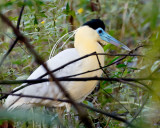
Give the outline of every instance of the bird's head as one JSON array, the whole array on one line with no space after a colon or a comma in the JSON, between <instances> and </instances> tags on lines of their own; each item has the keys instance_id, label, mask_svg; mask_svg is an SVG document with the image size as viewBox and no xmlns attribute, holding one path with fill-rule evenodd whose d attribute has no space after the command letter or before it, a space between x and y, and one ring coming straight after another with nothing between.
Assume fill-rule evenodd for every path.
<instances>
[{"instance_id":1,"label":"bird's head","mask_svg":"<svg viewBox=\"0 0 160 128\"><path fill-rule=\"evenodd\" d=\"M101 44L105 45L109 43L113 44L114 45L122 48L129 51L131 50L125 45L117 40L113 37L107 33L105 31L105 25L102 20L98 19L93 19L89 21L83 24L84 25L80 27L77 31L75 37L76 38L78 39L81 38L80 40L84 40L86 41L93 40Z\"/></svg>"}]
</instances>

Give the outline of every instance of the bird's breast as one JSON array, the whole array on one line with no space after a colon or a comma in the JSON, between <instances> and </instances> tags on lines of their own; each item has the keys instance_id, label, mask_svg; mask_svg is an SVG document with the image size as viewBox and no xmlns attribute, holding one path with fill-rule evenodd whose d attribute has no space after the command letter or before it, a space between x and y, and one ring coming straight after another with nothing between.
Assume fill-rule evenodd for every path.
<instances>
[{"instance_id":1,"label":"bird's breast","mask_svg":"<svg viewBox=\"0 0 160 128\"><path fill-rule=\"evenodd\" d=\"M101 71L100 66L104 67L104 56L100 56L100 54L98 57L95 55L88 57L81 60L81 64L77 69L76 73L81 75L76 76L77 78L81 78L96 77L94 76L100 77L102 74L102 69ZM96 86L98 82L98 81L94 80L96 81L85 81L73 82L69 84L68 85L67 90L75 100L80 102L84 100L84 98L90 94L94 89ZM81 56L92 53L92 52L103 53L104 53L103 48L98 44L95 49L91 48L85 49L82 50L81 55ZM96 69L98 70L94 71L92 71ZM82 73L84 73L84 74L80 74Z\"/></svg>"}]
</instances>

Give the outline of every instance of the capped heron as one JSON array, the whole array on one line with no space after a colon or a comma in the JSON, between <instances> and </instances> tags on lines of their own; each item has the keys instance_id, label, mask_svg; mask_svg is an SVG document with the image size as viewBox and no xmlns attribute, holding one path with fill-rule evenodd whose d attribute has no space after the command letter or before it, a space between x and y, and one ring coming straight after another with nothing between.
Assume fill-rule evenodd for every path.
<instances>
[{"instance_id":1,"label":"capped heron","mask_svg":"<svg viewBox=\"0 0 160 128\"><path fill-rule=\"evenodd\" d=\"M100 53L104 53L104 51L101 45L105 45L108 43L118 46L126 50L130 50L129 48L117 40L107 33L105 31L105 26L103 22L99 19L91 19L93 20L87 22L77 29L75 34L74 41L74 47L76 48L70 48L63 51L59 53L47 61L46 63L50 70L53 70L71 61L81 57L87 54L94 53L92 52ZM103 65L104 67L104 56L98 56L99 57L99 62L97 60L96 56L90 56L90 57L80 60L67 66L60 70L55 72L54 75L57 77L63 77L77 74L85 72L91 70L99 68L99 63L100 61L102 67ZM66 107L68 112L70 109L70 105L71 104L62 102L47 100L32 98L27 98L23 97L13 96L10 95L6 100L4 106L10 109L13 109L19 107L25 108L29 108L34 106L43 105L51 107ZM48 97L56 99L66 99L65 97L57 85L56 86L54 82L43 82L45 83L40 83L29 86L22 89L14 93L17 94L30 95ZM68 91L72 98L77 102L82 102L94 89L95 88L98 81L81 81L77 82L73 81L68 81L66 82L61 82L62 86L64 87L66 91ZM36 79L47 72L46 71L42 66L40 66L29 76L28 80L35 79ZM75 77L93 77L95 76L100 77L102 74L102 70L98 70L96 71L84 74ZM42 78L48 78L48 76L46 76ZM16 89L20 87L15 88Z\"/></svg>"}]
</instances>

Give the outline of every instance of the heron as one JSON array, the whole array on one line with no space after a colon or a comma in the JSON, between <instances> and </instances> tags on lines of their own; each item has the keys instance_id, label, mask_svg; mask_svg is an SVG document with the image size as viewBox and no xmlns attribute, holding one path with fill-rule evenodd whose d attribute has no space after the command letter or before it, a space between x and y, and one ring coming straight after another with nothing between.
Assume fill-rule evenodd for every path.
<instances>
[{"instance_id":1,"label":"heron","mask_svg":"<svg viewBox=\"0 0 160 128\"><path fill-rule=\"evenodd\" d=\"M129 51L131 50L125 45L117 40L106 32L105 31L105 26L104 22L100 19L92 19L81 26L76 30L74 38L74 48L70 48L62 51L53 57L49 59L46 63L50 70L53 70L65 64L83 56L94 52L99 53L104 53L102 45L106 45L109 43L122 48ZM36 106L62 107L66 108L69 113L71 106L69 103L40 99L34 98L28 98L9 95L6 100L4 106L9 109L22 108L30 108ZM70 76L99 68L99 67L99 62L103 68L104 64L104 56L98 55L99 61L98 63L96 56L90 56L84 59L75 62L68 65L62 69L53 73L57 78L60 77ZM37 96L48 97L56 99L66 99L63 93L55 83L49 81L47 82L34 84L26 87L14 93L16 94L29 95ZM95 88L98 82L98 81L71 81L60 82L64 88L76 102L82 102ZM41 65L28 77L28 80L40 78L39 77L46 73L46 71ZM97 76L98 77L102 76L103 70L95 70L97 71L90 72L76 76L76 78L93 77ZM42 78L49 78L49 76L45 76ZM23 83L21 86L14 88L16 89L24 85Z\"/></svg>"}]
</instances>

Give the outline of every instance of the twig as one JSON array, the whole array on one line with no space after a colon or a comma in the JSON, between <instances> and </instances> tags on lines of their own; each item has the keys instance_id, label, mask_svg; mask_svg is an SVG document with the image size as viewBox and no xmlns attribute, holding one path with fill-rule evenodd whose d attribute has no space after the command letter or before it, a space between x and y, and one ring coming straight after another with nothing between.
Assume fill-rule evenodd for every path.
<instances>
[{"instance_id":1,"label":"twig","mask_svg":"<svg viewBox=\"0 0 160 128\"><path fill-rule=\"evenodd\" d=\"M146 87L146 88L143 88L144 87L138 86L137 84L134 83L131 83L132 82L124 81L124 80L120 80L121 83L125 83L133 86L133 87L138 87L138 88L141 88L143 90L147 91L151 89ZM147 88L147 89L146 88Z\"/></svg>"},{"instance_id":2,"label":"twig","mask_svg":"<svg viewBox=\"0 0 160 128\"><path fill-rule=\"evenodd\" d=\"M17 24L17 28L19 31L19 28L21 20L22 14L24 10L25 5L23 5L20 12ZM27 0L24 0L24 4L26 1Z\"/></svg>"},{"instance_id":3,"label":"twig","mask_svg":"<svg viewBox=\"0 0 160 128\"><path fill-rule=\"evenodd\" d=\"M30 95L19 94L13 93L8 93L0 92L0 94L5 94L9 95L22 97L31 98L41 99L46 100L51 100L55 101L64 102L71 103L71 101L69 100L60 99L47 97L38 96Z\"/></svg>"},{"instance_id":4,"label":"twig","mask_svg":"<svg viewBox=\"0 0 160 128\"><path fill-rule=\"evenodd\" d=\"M91 57L89 56L96 55L96 52L94 52L89 54L88 54L79 58L69 62L51 71L53 73L71 64L78 61L83 59L84 58ZM43 78L45 76L49 74L47 73L46 73L42 75L38 78Z\"/></svg>"},{"instance_id":5,"label":"twig","mask_svg":"<svg viewBox=\"0 0 160 128\"><path fill-rule=\"evenodd\" d=\"M0 100L7 98L8 95L11 94L12 94L30 85L32 84L26 84L22 86L21 86L16 89L15 89L10 92L8 93L10 94L6 94L0 97Z\"/></svg>"},{"instance_id":6,"label":"twig","mask_svg":"<svg viewBox=\"0 0 160 128\"><path fill-rule=\"evenodd\" d=\"M118 81L116 82L122 81L122 82L126 81L135 82L145 80L155 80L159 81L160 79L160 78L147 78L149 77L143 78L112 78L96 77L91 77L77 78L73 78L59 77L60 78L55 78L59 81L91 81L95 80L106 81ZM46 82L50 81L50 79L42 78L44 79L38 79L22 80L2 80L1 79L0 84L18 84L25 83L34 84ZM145 87L147 88L146 85Z\"/></svg>"},{"instance_id":7,"label":"twig","mask_svg":"<svg viewBox=\"0 0 160 128\"><path fill-rule=\"evenodd\" d=\"M102 55L117 56L125 56L124 58L122 58L114 62L103 67L92 70L91 70L77 74L69 76L65 76L68 77L72 77L84 74L95 71L100 70L100 69L108 67L124 59L125 58L126 58L126 56L143 56L144 55L130 54L115 54L111 55L113 54L99 53L94 52L90 54L88 54L86 55L74 60L67 63L51 71L52 73L57 71L73 63L88 57L95 55ZM43 78L45 76L49 74L46 73L42 75L38 78Z\"/></svg>"},{"instance_id":8,"label":"twig","mask_svg":"<svg viewBox=\"0 0 160 128\"><path fill-rule=\"evenodd\" d=\"M96 80L100 80L115 81L119 82L120 81L126 83L127 83L126 81L130 81L139 82L141 80L152 80L148 78L139 78L135 79L131 78L111 78L95 77L91 77L89 78L56 78L60 81L83 81ZM0 81L0 84L16 84L25 83L29 83L27 84L26 84L10 92L10 94L14 93L26 87L31 85L32 84L40 83L49 81L49 79L37 79L33 80L17 80L9 81L11 80L7 81L7 80ZM150 91L153 93L155 91L153 90L149 87L146 85L141 84L145 87ZM7 97L9 95L7 94L5 95L1 97L0 96L0 100L1 100ZM128 83L129 84L133 86L135 85L133 84L132 84L128 82ZM154 80L160 80L157 78L155 79L154 77Z\"/></svg>"},{"instance_id":9,"label":"twig","mask_svg":"<svg viewBox=\"0 0 160 128\"><path fill-rule=\"evenodd\" d=\"M94 53L88 54L86 55L74 60L67 63L61 66L56 69L51 71L52 72L58 71L59 70L67 66L68 65L78 61L84 58L94 55L96 55L96 53L97 52L92 52ZM77 74L69 76L64 77L66 78L76 76L91 72L98 70L100 70L100 68L92 70ZM21 87L16 89L10 92L12 93L16 92L24 88L24 87L31 86L29 85L23 85L25 86L21 86ZM118 62L119 61L123 60L123 58L120 59L108 65L105 66L107 67ZM131 51L134 51L140 48L141 47L147 46L145 45L141 45L139 46L133 50ZM1 97L0 96L0 100L1 100L7 97L9 95L5 95ZM46 73L41 76L38 78L42 78L48 74L49 73ZM103 54L109 55L105 53L97 53L99 55L105 55ZM125 56L132 55L130 54L125 54ZM8 81L4 81L4 85L6 82ZM117 54L115 55L119 55L121 54Z\"/></svg>"},{"instance_id":10,"label":"twig","mask_svg":"<svg viewBox=\"0 0 160 128\"><path fill-rule=\"evenodd\" d=\"M102 88L101 88L106 94L107 92L107 96L108 95L113 99L119 103L128 113L130 113L128 109L117 99L114 97L104 89Z\"/></svg>"},{"instance_id":11,"label":"twig","mask_svg":"<svg viewBox=\"0 0 160 128\"><path fill-rule=\"evenodd\" d=\"M14 47L17 43L19 39L18 38L17 36L14 42L13 42L7 52L3 57L0 62L0 67L2 65L4 61L13 49ZM21 9L17 23L17 29L19 29L21 19L24 8L24 4ZM26 0L24 0L24 1L25 1Z\"/></svg>"},{"instance_id":12,"label":"twig","mask_svg":"<svg viewBox=\"0 0 160 128\"><path fill-rule=\"evenodd\" d=\"M102 67L102 66L99 59L98 55L96 53L97 62L98 60L99 67L107 77L109 77L107 73L106 73Z\"/></svg>"},{"instance_id":13,"label":"twig","mask_svg":"<svg viewBox=\"0 0 160 128\"><path fill-rule=\"evenodd\" d=\"M102 53L98 53L94 52L83 56L67 63L51 71L52 73L57 71L73 63L88 57L95 55L101 55L116 56L125 56L125 57L118 60L106 66L102 67L103 68L105 68L118 62L122 60L127 56L142 56L143 58L143 55L133 54L130 53L134 51L135 51L141 47L144 47L146 45L141 45L139 46L133 50L128 54L112 54ZM88 71L78 74L72 76L68 76L71 77L84 74L87 73L99 70L100 69L101 69L102 68L98 68L99 69L96 69ZM43 78L45 76L49 74L46 73L42 75L38 78Z\"/></svg>"},{"instance_id":14,"label":"twig","mask_svg":"<svg viewBox=\"0 0 160 128\"><path fill-rule=\"evenodd\" d=\"M132 53L140 48L145 46L146 45L141 45L137 47L131 51L125 56L115 61L114 62L103 67L91 70L77 74L72 75L68 76L64 76L67 77L73 77L84 74L96 71L101 69L102 68L106 68L110 66L119 62L127 57L127 55L131 55ZM67 66L68 65L73 63L82 59L93 55L97 55L97 54L100 55L105 55L105 53L98 53L96 54L96 52L92 52L94 53L89 54L74 60L63 65L51 71L52 73L57 71ZM46 72L45 74L39 77L40 78L42 78L48 74Z\"/></svg>"},{"instance_id":15,"label":"twig","mask_svg":"<svg viewBox=\"0 0 160 128\"><path fill-rule=\"evenodd\" d=\"M20 94L18 98L12 103L10 104L8 108L9 108L14 104L20 99L22 94Z\"/></svg>"},{"instance_id":16,"label":"twig","mask_svg":"<svg viewBox=\"0 0 160 128\"><path fill-rule=\"evenodd\" d=\"M31 46L28 42L28 39L24 36L23 35L18 29L14 27L14 26L9 19L2 14L0 12L0 16L3 22L4 22L9 26L11 27L14 33L17 37L18 38L23 42L24 42L24 43L29 51L34 55L36 62L44 67L46 71L50 76L51 77L51 81L54 81L59 88L65 96L65 97L69 99L71 103L75 108L79 114L80 118L85 125L87 127L91 127L90 120L88 117L87 115L86 117L87 114L83 112L83 110L79 108L79 107L74 101L68 92L66 91L65 90L61 84L59 82L54 76L51 71L50 71L48 67L43 61L40 57L34 50L32 46L32 44Z\"/></svg>"},{"instance_id":17,"label":"twig","mask_svg":"<svg viewBox=\"0 0 160 128\"><path fill-rule=\"evenodd\" d=\"M79 103L80 105L94 111L102 114L115 119L120 121L123 122L129 126L134 127L134 126L124 119L109 113L107 113L103 111L92 107L81 103Z\"/></svg>"},{"instance_id":18,"label":"twig","mask_svg":"<svg viewBox=\"0 0 160 128\"><path fill-rule=\"evenodd\" d=\"M60 81L83 81L94 80L105 81L103 80L111 81L115 81L119 82L121 80L122 82L122 79L125 84L126 82L127 81L131 81L138 82L138 84L140 80L160 80L157 78L153 78L155 79L149 78L136 78L138 79L132 78L108 78L98 77L82 78L69 78L64 77L60 78L56 78ZM8 84L6 85L11 84L17 84L28 83L10 92L11 94L16 92L24 88L33 84L45 82L47 82L50 80L48 79L34 79L30 80L4 80L0 81L0 84L5 84L3 85ZM144 86L149 90L152 92L154 92L151 88L146 85L141 84ZM7 94L1 97L0 96L0 100L1 100L7 97L8 96ZM128 84L130 84L129 82Z\"/></svg>"},{"instance_id":19,"label":"twig","mask_svg":"<svg viewBox=\"0 0 160 128\"><path fill-rule=\"evenodd\" d=\"M136 113L133 118L130 122L131 123L134 121L141 112L144 107L144 106L147 102L149 97L149 94L147 94L147 95L144 100L144 101L139 109Z\"/></svg>"},{"instance_id":20,"label":"twig","mask_svg":"<svg viewBox=\"0 0 160 128\"><path fill-rule=\"evenodd\" d=\"M106 68L116 63L117 63L122 60L126 58L127 57L123 57L119 59L118 60L113 62L113 63L107 65L100 68L95 69L91 70L89 70L85 72L80 73L68 76L65 76L66 78L71 77L79 76L80 75L92 72L99 70L103 68ZM53 69L52 71L54 71Z\"/></svg>"},{"instance_id":21,"label":"twig","mask_svg":"<svg viewBox=\"0 0 160 128\"><path fill-rule=\"evenodd\" d=\"M97 53L97 55L102 55L115 56L134 56L132 57L137 56L144 57L144 55L136 54L114 54L102 53Z\"/></svg>"},{"instance_id":22,"label":"twig","mask_svg":"<svg viewBox=\"0 0 160 128\"><path fill-rule=\"evenodd\" d=\"M107 122L104 128L108 128L109 123L111 119L110 117L109 117Z\"/></svg>"},{"instance_id":23,"label":"twig","mask_svg":"<svg viewBox=\"0 0 160 128\"><path fill-rule=\"evenodd\" d=\"M124 119L117 116L114 115L116 114L111 114L95 108L84 104L82 103L77 103L77 105L81 106L96 112L99 113L100 113L107 116L117 120L125 123L130 126L132 126L129 122ZM58 99L47 97L36 96L30 95L17 94L3 93L0 92L0 94L6 94L16 96L24 97L29 98L33 98L40 99L49 100L63 102L71 103L71 101L70 100Z\"/></svg>"}]
</instances>

